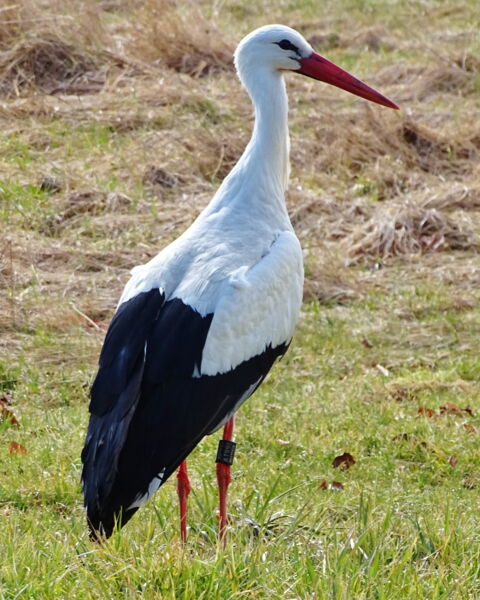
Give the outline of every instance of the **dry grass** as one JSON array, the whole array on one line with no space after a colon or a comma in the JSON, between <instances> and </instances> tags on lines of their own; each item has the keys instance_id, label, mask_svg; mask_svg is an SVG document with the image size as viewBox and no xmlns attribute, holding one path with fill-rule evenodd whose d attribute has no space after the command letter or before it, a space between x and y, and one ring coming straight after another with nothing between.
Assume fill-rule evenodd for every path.
<instances>
[{"instance_id":1,"label":"dry grass","mask_svg":"<svg viewBox=\"0 0 480 600\"><path fill-rule=\"evenodd\" d=\"M90 272L95 272L95 294L110 297L111 307L131 265L145 260L186 227L208 201L218 183L235 163L249 137L252 110L231 71L231 40L238 40L238 24L215 4L187 2L181 6L172 1L70 3L67 7L58 0L21 0L2 10L0 29L0 123L13 146L10 159L0 164L0 173L26 190L41 189L45 212L11 213L2 259L1 282L10 299L0 309L3 326L7 327L15 303L16 323L49 321L44 310L39 312L32 286L44 294L64 298L75 292L75 303L90 306ZM424 257L478 251L480 120L473 118L480 65L475 52L452 35L431 30L425 56L417 54L418 41L390 31L384 24L362 24L352 36L350 18L295 23L321 52L352 53L373 58L365 78L406 107L399 115L352 100L305 80L290 77L293 179L288 199L292 220L306 250L306 296L339 304L362 297L370 284L352 265L390 264L397 259L409 270L404 258ZM246 11L247 20L256 26L264 22L262 15ZM325 99L323 118L316 118L320 90ZM75 289L60 287L74 273ZM415 60L397 59L396 52L415 55ZM83 135L87 139L75 152L70 150ZM389 276L375 273L376 286ZM67 301L62 310L72 313Z\"/></svg>"},{"instance_id":2,"label":"dry grass","mask_svg":"<svg viewBox=\"0 0 480 600\"><path fill-rule=\"evenodd\" d=\"M367 260L371 261L377 259L384 260L388 258L404 254L418 254L448 250L479 250L480 240L471 220L459 211L452 215L448 214L448 209L440 210L431 207L431 200L422 203L408 202L385 205L379 204L365 223L355 228L345 241L346 253L349 258L349 264Z\"/></svg>"},{"instance_id":3,"label":"dry grass","mask_svg":"<svg viewBox=\"0 0 480 600\"><path fill-rule=\"evenodd\" d=\"M178 3L173 0L147 0L141 3L139 10L135 14L133 31L129 33L127 49L132 55L145 61L157 63L181 73L185 73L193 77L203 77L225 70L233 70L232 49L224 40L220 30L216 25L214 19L206 17L199 5L192 1L184 2L180 10Z\"/></svg>"},{"instance_id":4,"label":"dry grass","mask_svg":"<svg viewBox=\"0 0 480 600\"><path fill-rule=\"evenodd\" d=\"M96 3L92 0L83 3L73 2L67 7L57 0L50 0L46 2L36 2L32 0L21 0L4 8L1 13L0 30L0 91L8 95L22 95L25 90L37 89L46 93L85 93L101 89L105 81L106 54L101 61L101 54L98 50L98 44L106 41L106 35Z\"/></svg>"},{"instance_id":5,"label":"dry grass","mask_svg":"<svg viewBox=\"0 0 480 600\"><path fill-rule=\"evenodd\" d=\"M319 148L320 167L324 169L334 169L344 165L351 173L360 172L375 183L379 199L391 198L408 188L412 189L421 185L422 181L431 175L436 177L448 175L456 177L469 175L478 170L478 161L480 154L480 125L476 122L472 123L464 122L460 127L458 123L437 124L433 127L421 122L425 117L414 118L401 115L382 115L368 107L360 118L358 114L340 114L335 127L327 127L319 133L319 143L326 138L331 141L326 152Z\"/></svg>"}]
</instances>

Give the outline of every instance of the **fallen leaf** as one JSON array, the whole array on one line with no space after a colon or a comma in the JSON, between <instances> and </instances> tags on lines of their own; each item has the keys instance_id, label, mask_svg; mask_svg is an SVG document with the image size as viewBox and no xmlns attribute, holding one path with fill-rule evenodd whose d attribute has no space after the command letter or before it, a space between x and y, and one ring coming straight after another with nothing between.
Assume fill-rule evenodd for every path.
<instances>
[{"instance_id":1,"label":"fallen leaf","mask_svg":"<svg viewBox=\"0 0 480 600\"><path fill-rule=\"evenodd\" d=\"M328 486L326 480L324 479L322 479L319 484L319 488L323 490L327 490Z\"/></svg>"},{"instance_id":2,"label":"fallen leaf","mask_svg":"<svg viewBox=\"0 0 480 600\"><path fill-rule=\"evenodd\" d=\"M4 406L9 405L12 403L13 398L11 394L7 392L0 396L0 404Z\"/></svg>"},{"instance_id":3,"label":"fallen leaf","mask_svg":"<svg viewBox=\"0 0 480 600\"><path fill-rule=\"evenodd\" d=\"M362 345L367 348L373 348L373 344L367 338L363 338L361 341Z\"/></svg>"},{"instance_id":4,"label":"fallen leaf","mask_svg":"<svg viewBox=\"0 0 480 600\"><path fill-rule=\"evenodd\" d=\"M7 421L13 426L18 426L19 423L14 413L10 410L4 405L0 405L0 422Z\"/></svg>"},{"instance_id":5,"label":"fallen leaf","mask_svg":"<svg viewBox=\"0 0 480 600\"><path fill-rule=\"evenodd\" d=\"M9 444L9 452L13 454L28 454L28 452L26 448L21 444L17 442L13 441L12 440Z\"/></svg>"},{"instance_id":6,"label":"fallen leaf","mask_svg":"<svg viewBox=\"0 0 480 600\"><path fill-rule=\"evenodd\" d=\"M461 413L461 408L455 404L454 403L446 402L444 405L440 406L440 411L443 415L445 413L452 414L457 414Z\"/></svg>"},{"instance_id":7,"label":"fallen leaf","mask_svg":"<svg viewBox=\"0 0 480 600\"><path fill-rule=\"evenodd\" d=\"M475 433L477 432L477 428L474 426L470 424L464 424L463 426L468 433Z\"/></svg>"},{"instance_id":8,"label":"fallen leaf","mask_svg":"<svg viewBox=\"0 0 480 600\"><path fill-rule=\"evenodd\" d=\"M472 409L468 406L464 408L462 408L453 403L447 402L439 408L441 414L451 414L460 415L463 413L473 417L473 413Z\"/></svg>"},{"instance_id":9,"label":"fallen leaf","mask_svg":"<svg viewBox=\"0 0 480 600\"><path fill-rule=\"evenodd\" d=\"M334 481L330 484L329 489L332 491L343 491L344 487L342 483L335 481Z\"/></svg>"},{"instance_id":10,"label":"fallen leaf","mask_svg":"<svg viewBox=\"0 0 480 600\"><path fill-rule=\"evenodd\" d=\"M335 469L339 467L343 470L347 470L354 465L356 461L350 453L346 452L341 455L334 458L332 465Z\"/></svg>"},{"instance_id":11,"label":"fallen leaf","mask_svg":"<svg viewBox=\"0 0 480 600\"><path fill-rule=\"evenodd\" d=\"M453 467L457 466L458 460L455 456L451 455L453 456L449 456L448 461L449 464Z\"/></svg>"},{"instance_id":12,"label":"fallen leaf","mask_svg":"<svg viewBox=\"0 0 480 600\"><path fill-rule=\"evenodd\" d=\"M13 411L8 407L12 404L13 397L10 393L6 392L0 396L0 422L9 421L10 425L17 426L19 423Z\"/></svg>"},{"instance_id":13,"label":"fallen leaf","mask_svg":"<svg viewBox=\"0 0 480 600\"><path fill-rule=\"evenodd\" d=\"M429 408L423 407L419 407L417 412L429 418L431 418L435 416L436 414L435 410Z\"/></svg>"}]
</instances>

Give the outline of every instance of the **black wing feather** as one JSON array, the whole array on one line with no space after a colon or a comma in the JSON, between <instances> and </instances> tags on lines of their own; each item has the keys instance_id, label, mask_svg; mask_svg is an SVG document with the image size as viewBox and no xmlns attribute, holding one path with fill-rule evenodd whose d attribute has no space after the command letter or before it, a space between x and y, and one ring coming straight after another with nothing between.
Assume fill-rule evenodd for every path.
<instances>
[{"instance_id":1,"label":"black wing feather","mask_svg":"<svg viewBox=\"0 0 480 600\"><path fill-rule=\"evenodd\" d=\"M203 349L213 315L202 316L178 299L167 301L157 289L139 295L120 306L108 330L100 358L100 367L92 388L90 408L91 416L82 458L84 465L82 475L85 503L91 530L109 536L116 522L124 525L138 509L130 507L134 500L146 492L151 481L162 471L164 482L203 438L222 422L249 388L263 380L276 358L286 352L287 344L275 348L267 347L263 353L245 361L227 373L210 376L193 377L195 368L200 369Z\"/></svg>"}]
</instances>

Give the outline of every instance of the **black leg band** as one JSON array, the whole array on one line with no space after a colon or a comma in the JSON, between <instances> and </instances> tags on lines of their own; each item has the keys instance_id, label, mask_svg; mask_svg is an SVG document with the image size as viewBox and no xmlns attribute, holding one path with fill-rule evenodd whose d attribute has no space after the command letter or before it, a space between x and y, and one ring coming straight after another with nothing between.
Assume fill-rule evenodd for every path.
<instances>
[{"instance_id":1,"label":"black leg band","mask_svg":"<svg viewBox=\"0 0 480 600\"><path fill-rule=\"evenodd\" d=\"M219 441L216 458L216 463L220 463L228 465L232 465L234 458L236 446L235 442L228 440L221 439Z\"/></svg>"}]
</instances>

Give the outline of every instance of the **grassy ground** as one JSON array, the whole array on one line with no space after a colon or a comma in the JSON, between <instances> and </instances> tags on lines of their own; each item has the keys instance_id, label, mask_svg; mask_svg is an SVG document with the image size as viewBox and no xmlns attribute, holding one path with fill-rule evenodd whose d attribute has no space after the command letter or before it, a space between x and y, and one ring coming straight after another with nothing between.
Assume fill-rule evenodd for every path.
<instances>
[{"instance_id":1,"label":"grassy ground","mask_svg":"<svg viewBox=\"0 0 480 600\"><path fill-rule=\"evenodd\" d=\"M476 1L404 1L270 2L187 3L115 1L70 3L25 1L0 7L0 225L0 392L3 396L0 430L1 598L69 598L262 599L476 599L480 597L480 360L477 352L480 329L480 159L480 17ZM251 109L231 70L230 54L240 37L256 25L277 21L299 28L321 52L395 99L403 108L399 115L303 78L289 76L292 142L291 216L304 248L307 271L305 310L291 350L255 396L239 413L229 541L225 550L216 546L215 438L205 440L191 457L192 495L188 547L179 545L175 489L172 481L118 534L100 548L88 541L79 487L80 453L87 420L87 398L104 332L130 268L152 256L192 221L241 152L251 129ZM348 469L332 465L345 452L356 460Z\"/></svg>"}]
</instances>

